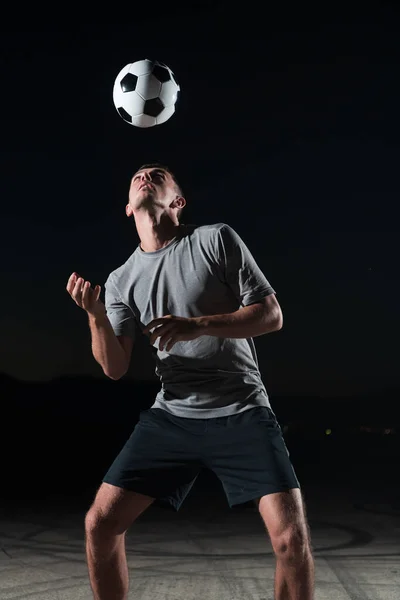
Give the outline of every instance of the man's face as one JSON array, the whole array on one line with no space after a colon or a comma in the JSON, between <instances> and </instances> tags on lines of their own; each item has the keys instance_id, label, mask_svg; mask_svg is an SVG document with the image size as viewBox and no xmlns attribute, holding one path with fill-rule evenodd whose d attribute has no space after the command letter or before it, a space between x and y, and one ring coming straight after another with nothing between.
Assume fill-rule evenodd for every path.
<instances>
[{"instance_id":1,"label":"man's face","mask_svg":"<svg viewBox=\"0 0 400 600\"><path fill-rule=\"evenodd\" d=\"M177 196L176 187L171 175L161 168L147 168L139 171L132 177L129 194L129 205L133 211L147 205L151 204L162 207L167 207Z\"/></svg>"}]
</instances>

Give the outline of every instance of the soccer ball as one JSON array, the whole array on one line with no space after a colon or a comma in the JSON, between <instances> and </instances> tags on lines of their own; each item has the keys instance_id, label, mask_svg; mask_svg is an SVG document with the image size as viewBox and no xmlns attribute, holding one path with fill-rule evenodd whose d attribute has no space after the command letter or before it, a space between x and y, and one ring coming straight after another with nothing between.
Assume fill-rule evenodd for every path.
<instances>
[{"instance_id":1,"label":"soccer ball","mask_svg":"<svg viewBox=\"0 0 400 600\"><path fill-rule=\"evenodd\" d=\"M117 111L124 121L136 127L147 128L164 123L174 114L180 88L170 68L162 63L146 59L127 64L120 72L115 79L113 91L113 101Z\"/></svg>"}]
</instances>

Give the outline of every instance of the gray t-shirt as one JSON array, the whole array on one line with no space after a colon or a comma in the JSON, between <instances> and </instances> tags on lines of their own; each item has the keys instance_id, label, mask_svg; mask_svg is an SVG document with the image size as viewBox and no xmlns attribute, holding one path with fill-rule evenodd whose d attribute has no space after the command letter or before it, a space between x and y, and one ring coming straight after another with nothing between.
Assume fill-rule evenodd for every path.
<instances>
[{"instance_id":1,"label":"gray t-shirt","mask_svg":"<svg viewBox=\"0 0 400 600\"><path fill-rule=\"evenodd\" d=\"M227 224L219 223L205 226L187 225L182 227L182 232L165 247L155 252L144 252L139 245L125 263L110 274L105 285L105 299L107 314L116 335L139 336L144 327L152 320L169 314L188 318L197 316L230 313L258 301L275 292L256 263L249 250L236 232ZM268 395L261 378L253 339L234 339L203 335L192 341L176 342L169 352L159 350L157 338L154 350L156 371L162 386L151 408L161 408L177 416L193 418L211 418L231 415L259 406L270 406Z\"/></svg>"}]
</instances>

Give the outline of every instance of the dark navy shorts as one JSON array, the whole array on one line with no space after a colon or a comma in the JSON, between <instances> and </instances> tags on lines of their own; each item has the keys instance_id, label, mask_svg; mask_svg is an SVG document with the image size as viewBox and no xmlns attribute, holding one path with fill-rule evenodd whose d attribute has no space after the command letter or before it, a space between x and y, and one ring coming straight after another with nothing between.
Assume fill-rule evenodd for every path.
<instances>
[{"instance_id":1,"label":"dark navy shorts","mask_svg":"<svg viewBox=\"0 0 400 600\"><path fill-rule=\"evenodd\" d=\"M230 507L273 493L300 487L289 457L280 426L272 410L266 407L258 407L227 417L199 419L177 417L161 409L151 409L141 412L139 420L132 434L102 480L106 483L155 498L158 504L178 510L203 468L213 471L221 482Z\"/></svg>"}]
</instances>

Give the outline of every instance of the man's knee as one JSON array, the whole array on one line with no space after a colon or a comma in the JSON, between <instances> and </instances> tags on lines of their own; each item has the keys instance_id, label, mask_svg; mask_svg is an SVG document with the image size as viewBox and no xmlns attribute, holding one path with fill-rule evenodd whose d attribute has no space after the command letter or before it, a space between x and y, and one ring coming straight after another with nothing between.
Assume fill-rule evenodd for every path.
<instances>
[{"instance_id":1,"label":"man's knee","mask_svg":"<svg viewBox=\"0 0 400 600\"><path fill-rule=\"evenodd\" d=\"M311 547L308 533L306 527L303 525L297 524L290 525L276 537L271 537L271 541L276 558L291 564L302 562L306 558L311 554Z\"/></svg>"},{"instance_id":2,"label":"man's knee","mask_svg":"<svg viewBox=\"0 0 400 600\"><path fill-rule=\"evenodd\" d=\"M111 537L120 536L126 532L133 523L152 503L155 499L136 493L127 491L120 488L103 483L99 489L95 499L85 518L85 530L87 535L91 537L97 536L106 537Z\"/></svg>"},{"instance_id":3,"label":"man's knee","mask_svg":"<svg viewBox=\"0 0 400 600\"><path fill-rule=\"evenodd\" d=\"M86 514L84 523L86 535L93 537L102 534L103 536L108 535L117 535L122 532L119 530L118 523L111 519L109 515L105 514L94 504Z\"/></svg>"}]
</instances>

